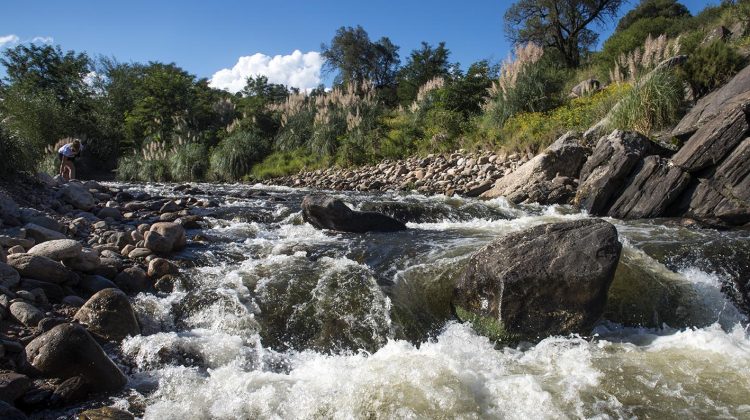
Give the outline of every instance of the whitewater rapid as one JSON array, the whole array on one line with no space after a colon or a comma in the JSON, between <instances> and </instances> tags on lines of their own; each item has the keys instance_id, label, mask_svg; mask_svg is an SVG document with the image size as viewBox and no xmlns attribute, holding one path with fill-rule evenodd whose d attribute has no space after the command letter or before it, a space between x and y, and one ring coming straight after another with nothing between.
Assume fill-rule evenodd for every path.
<instances>
[{"instance_id":1,"label":"whitewater rapid","mask_svg":"<svg viewBox=\"0 0 750 420\"><path fill-rule=\"evenodd\" d=\"M341 194L355 208L411 212L414 217L405 233L356 235L324 233L302 222L298 210L303 191L263 188L276 202L265 197L223 199L221 217L207 216L210 227L201 233L210 244L190 250L197 263L171 294L137 296L134 303L145 335L125 339L119 352L128 365L130 391L116 398L113 403L147 419L264 418L294 419L407 418L750 418L750 339L746 318L725 292L734 272L716 250L735 250L734 261L743 268L748 234L694 231L666 223L613 221L625 247L618 277L655 280L660 286L642 297L655 307L635 314L623 291L613 298L610 319L603 319L590 336L549 337L539 342L505 347L476 334L470 326L454 322L447 306L453 281L472 252L504 234L542 223L588 217L565 207L513 206L501 199L484 202L437 196ZM645 319L649 326L623 326L632 319ZM247 187L229 186L217 192L219 196ZM165 192L152 186L151 193Z\"/></svg>"}]
</instances>

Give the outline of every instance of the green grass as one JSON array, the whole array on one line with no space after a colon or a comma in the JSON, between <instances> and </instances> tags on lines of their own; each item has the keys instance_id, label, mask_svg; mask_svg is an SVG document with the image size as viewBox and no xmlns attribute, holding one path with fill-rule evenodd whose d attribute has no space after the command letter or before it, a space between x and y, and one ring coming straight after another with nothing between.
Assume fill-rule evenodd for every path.
<instances>
[{"instance_id":1,"label":"green grass","mask_svg":"<svg viewBox=\"0 0 750 420\"><path fill-rule=\"evenodd\" d=\"M270 155L260 163L255 165L252 169L251 174L254 179L263 180L295 174L303 170L312 170L329 167L330 163L330 159L311 155L305 150L299 149L288 152L276 152Z\"/></svg>"},{"instance_id":2,"label":"green grass","mask_svg":"<svg viewBox=\"0 0 750 420\"><path fill-rule=\"evenodd\" d=\"M610 114L610 127L616 129L636 131L648 136L658 129L664 128L676 123L680 115L684 98L684 82L670 70L661 70L650 74L648 78L635 83L631 89L625 94Z\"/></svg>"}]
</instances>

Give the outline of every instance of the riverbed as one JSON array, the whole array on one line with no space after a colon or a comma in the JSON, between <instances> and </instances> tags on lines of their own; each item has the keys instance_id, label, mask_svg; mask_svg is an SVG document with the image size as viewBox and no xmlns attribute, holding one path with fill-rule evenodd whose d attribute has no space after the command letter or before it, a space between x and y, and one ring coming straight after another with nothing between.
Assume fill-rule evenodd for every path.
<instances>
[{"instance_id":1,"label":"riverbed","mask_svg":"<svg viewBox=\"0 0 750 420\"><path fill-rule=\"evenodd\" d=\"M299 202L309 191L278 187L249 186L198 184L221 206L205 210L205 228L188 231L189 247L178 256L190 263L172 294L139 294L133 301L144 335L126 339L113 353L129 376L128 390L113 399L115 404L147 419L260 418L696 418L749 418L750 410L750 334L736 284L749 274L750 232L709 230L682 226L673 220L623 221L607 219L616 226L624 249L605 315L589 336L548 337L532 343L495 344L454 319L449 306L453 285L471 254L502 235L538 224L589 217L566 206L515 206L500 198L488 201L404 193L333 193L356 209L383 211L408 222L408 231L393 233L349 234L320 231L302 221ZM172 195L172 185L115 185L152 194Z\"/></svg>"}]
</instances>

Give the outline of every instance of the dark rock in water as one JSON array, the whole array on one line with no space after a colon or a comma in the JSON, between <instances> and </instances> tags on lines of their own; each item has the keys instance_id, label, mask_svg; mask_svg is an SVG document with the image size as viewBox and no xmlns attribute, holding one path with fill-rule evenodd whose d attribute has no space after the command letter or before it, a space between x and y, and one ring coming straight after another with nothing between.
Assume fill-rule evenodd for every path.
<instances>
[{"instance_id":1,"label":"dark rock in water","mask_svg":"<svg viewBox=\"0 0 750 420\"><path fill-rule=\"evenodd\" d=\"M560 182L560 178L577 178L580 170L586 159L590 149L581 145L578 134L569 132L558 139L543 152L521 166L516 170L498 180L492 188L480 196L484 198L493 198L503 196L514 203L564 204L568 202L575 193L575 187L570 185L570 183Z\"/></svg>"},{"instance_id":2,"label":"dark rock in water","mask_svg":"<svg viewBox=\"0 0 750 420\"><path fill-rule=\"evenodd\" d=\"M70 323L59 325L37 337L26 346L26 357L35 371L41 376L53 378L66 379L80 375L92 388L98 391L114 391L123 387L127 382L127 378L107 356L99 345L82 326Z\"/></svg>"},{"instance_id":3,"label":"dark rock in water","mask_svg":"<svg viewBox=\"0 0 750 420\"><path fill-rule=\"evenodd\" d=\"M603 311L622 248L613 225L597 218L542 225L508 235L482 249L473 256L454 290L452 304L460 319L484 322L492 321L509 334L529 338L572 333L588 333Z\"/></svg>"},{"instance_id":4,"label":"dark rock in water","mask_svg":"<svg viewBox=\"0 0 750 420\"><path fill-rule=\"evenodd\" d=\"M340 200L325 195L308 195L303 199L302 204L303 217L305 221L320 229L327 229L346 232L361 233L373 231L378 232L389 232L405 230L407 226L402 222L384 214L373 212L360 212L351 210Z\"/></svg>"},{"instance_id":5,"label":"dark rock in water","mask_svg":"<svg viewBox=\"0 0 750 420\"><path fill-rule=\"evenodd\" d=\"M689 172L695 172L717 164L726 156L745 138L750 127L748 121L747 112L750 105L750 98L740 103L730 103L723 107L717 116L698 129L674 156L672 160L675 165Z\"/></svg>"},{"instance_id":6,"label":"dark rock in water","mask_svg":"<svg viewBox=\"0 0 750 420\"><path fill-rule=\"evenodd\" d=\"M102 407L95 409L91 409L81 412L78 416L78 420L133 420L134 416L129 412L113 407Z\"/></svg>"},{"instance_id":7,"label":"dark rock in water","mask_svg":"<svg viewBox=\"0 0 750 420\"><path fill-rule=\"evenodd\" d=\"M27 418L25 414L11 405L3 401L0 401L0 418L7 420L26 420Z\"/></svg>"},{"instance_id":8,"label":"dark rock in water","mask_svg":"<svg viewBox=\"0 0 750 420\"><path fill-rule=\"evenodd\" d=\"M673 203L687 187L691 179L690 175L679 168L670 165L668 160L657 156L648 156L636 171L635 175L622 193L609 210L608 215L612 217L624 219L648 218L663 216L669 205Z\"/></svg>"},{"instance_id":9,"label":"dark rock in water","mask_svg":"<svg viewBox=\"0 0 750 420\"><path fill-rule=\"evenodd\" d=\"M579 180L579 187L575 199L575 203L589 212L589 214L598 216L607 214L608 209L623 187L631 172L652 149L650 140L638 133L616 130L609 135L600 139L591 155L581 169Z\"/></svg>"},{"instance_id":10,"label":"dark rock in water","mask_svg":"<svg viewBox=\"0 0 750 420\"><path fill-rule=\"evenodd\" d=\"M140 334L140 329L133 309L125 293L118 289L111 288L102 290L93 295L75 314L74 319L85 325L90 332L107 340L120 341L126 337Z\"/></svg>"},{"instance_id":11,"label":"dark rock in water","mask_svg":"<svg viewBox=\"0 0 750 420\"><path fill-rule=\"evenodd\" d=\"M715 170L712 177L705 179L699 179L699 184L690 197L689 208L687 212L689 216L703 219L708 218L716 218L731 225L740 225L750 222L750 138L746 138Z\"/></svg>"},{"instance_id":12,"label":"dark rock in water","mask_svg":"<svg viewBox=\"0 0 750 420\"><path fill-rule=\"evenodd\" d=\"M684 138L695 132L700 127L718 115L721 109L728 103L750 99L750 66L747 66L736 75L725 85L702 98L693 106L672 131L672 135L677 137Z\"/></svg>"}]
</instances>

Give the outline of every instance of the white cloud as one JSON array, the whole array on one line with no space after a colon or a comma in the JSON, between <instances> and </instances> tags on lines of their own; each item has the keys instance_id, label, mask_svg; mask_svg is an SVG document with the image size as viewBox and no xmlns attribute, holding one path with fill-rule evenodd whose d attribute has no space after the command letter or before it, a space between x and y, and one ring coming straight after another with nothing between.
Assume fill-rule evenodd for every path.
<instances>
[{"instance_id":1,"label":"white cloud","mask_svg":"<svg viewBox=\"0 0 750 420\"><path fill-rule=\"evenodd\" d=\"M227 68L217 71L212 77L209 84L213 87L226 90L235 93L239 91L244 87L249 76L265 75L271 83L282 84L302 90L309 90L318 86L321 81L321 68L323 64L323 59L319 52L312 51L303 54L300 50L296 50L288 55L277 55L273 57L260 53L240 57L238 61L231 69Z\"/></svg>"},{"instance_id":2,"label":"white cloud","mask_svg":"<svg viewBox=\"0 0 750 420\"><path fill-rule=\"evenodd\" d=\"M38 43L51 44L54 42L54 38L49 36L37 36L33 38L32 38L30 42L33 43Z\"/></svg>"},{"instance_id":3,"label":"white cloud","mask_svg":"<svg viewBox=\"0 0 750 420\"><path fill-rule=\"evenodd\" d=\"M17 35L13 34L8 34L10 35L0 36L0 48L18 43L20 39Z\"/></svg>"}]
</instances>

